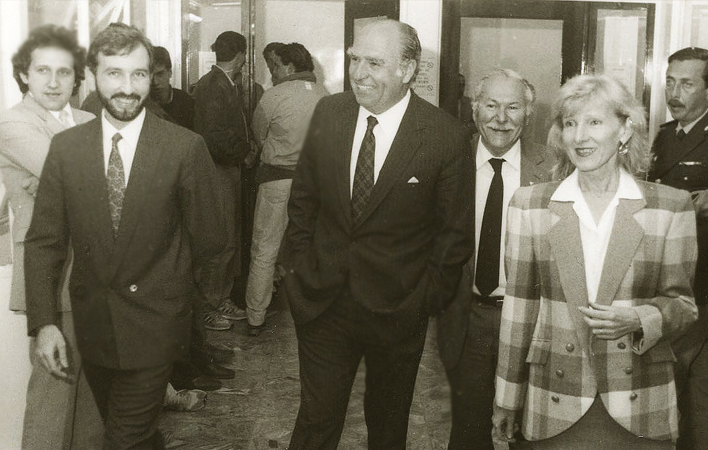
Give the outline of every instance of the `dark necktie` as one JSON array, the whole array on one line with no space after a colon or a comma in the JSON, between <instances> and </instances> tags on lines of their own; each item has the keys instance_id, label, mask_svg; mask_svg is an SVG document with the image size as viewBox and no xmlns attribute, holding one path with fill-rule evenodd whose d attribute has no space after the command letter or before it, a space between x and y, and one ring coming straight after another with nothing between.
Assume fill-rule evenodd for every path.
<instances>
[{"instance_id":1,"label":"dark necktie","mask_svg":"<svg viewBox=\"0 0 708 450\"><path fill-rule=\"evenodd\" d=\"M123 163L118 147L118 143L123 137L117 132L112 138L112 149L109 157L107 174L109 205L113 227L114 237L116 237L120 223L122 208L126 185L125 184L125 177Z\"/></svg>"},{"instance_id":2,"label":"dark necktie","mask_svg":"<svg viewBox=\"0 0 708 450\"><path fill-rule=\"evenodd\" d=\"M686 132L682 129L676 133L676 137L680 140L681 140L686 136Z\"/></svg>"},{"instance_id":3,"label":"dark necktie","mask_svg":"<svg viewBox=\"0 0 708 450\"><path fill-rule=\"evenodd\" d=\"M475 279L475 283L482 296L489 296L499 284L500 249L501 245L501 231L503 204L503 193L502 164L505 159L493 158L489 160L494 170L494 175L492 179L485 206L479 242Z\"/></svg>"},{"instance_id":4,"label":"dark necktie","mask_svg":"<svg viewBox=\"0 0 708 450\"><path fill-rule=\"evenodd\" d=\"M373 129L378 123L377 119L373 116L367 117L367 129L360 148L354 175L351 204L353 221L358 221L368 201L374 183L375 137L373 133Z\"/></svg>"}]
</instances>

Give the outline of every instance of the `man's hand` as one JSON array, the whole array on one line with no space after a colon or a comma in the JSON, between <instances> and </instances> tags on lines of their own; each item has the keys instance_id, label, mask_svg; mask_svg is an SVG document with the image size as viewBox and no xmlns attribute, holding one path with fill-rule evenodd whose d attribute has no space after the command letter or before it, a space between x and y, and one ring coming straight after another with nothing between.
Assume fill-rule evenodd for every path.
<instances>
[{"instance_id":1,"label":"man's hand","mask_svg":"<svg viewBox=\"0 0 708 450\"><path fill-rule=\"evenodd\" d=\"M585 315L584 319L596 337L600 339L611 340L617 339L627 334L638 331L641 327L641 322L637 313L633 308L602 305L598 304L591 304L590 307L578 307L579 311Z\"/></svg>"},{"instance_id":2,"label":"man's hand","mask_svg":"<svg viewBox=\"0 0 708 450\"><path fill-rule=\"evenodd\" d=\"M499 406L494 401L493 408L493 415L492 420L493 424L492 437L493 441L500 442L516 442L513 435L520 429L515 418L516 414L515 410L506 409Z\"/></svg>"},{"instance_id":3,"label":"man's hand","mask_svg":"<svg viewBox=\"0 0 708 450\"><path fill-rule=\"evenodd\" d=\"M692 197L697 217L701 219L708 219L708 190L701 190L692 192Z\"/></svg>"},{"instance_id":4,"label":"man's hand","mask_svg":"<svg viewBox=\"0 0 708 450\"><path fill-rule=\"evenodd\" d=\"M31 195L35 197L38 189L39 180L36 176L30 176L22 181L21 187L27 191Z\"/></svg>"},{"instance_id":5,"label":"man's hand","mask_svg":"<svg viewBox=\"0 0 708 450\"><path fill-rule=\"evenodd\" d=\"M66 343L63 335L56 325L50 324L40 328L36 338L36 343L35 354L37 358L46 369L55 377L70 382L74 382L74 380L69 363L67 353Z\"/></svg>"}]
</instances>

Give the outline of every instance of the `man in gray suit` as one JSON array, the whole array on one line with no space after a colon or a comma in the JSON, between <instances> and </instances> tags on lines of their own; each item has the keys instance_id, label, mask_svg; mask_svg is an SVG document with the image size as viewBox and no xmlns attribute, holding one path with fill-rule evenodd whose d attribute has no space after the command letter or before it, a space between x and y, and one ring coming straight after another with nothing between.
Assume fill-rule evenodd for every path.
<instances>
[{"instance_id":1,"label":"man in gray suit","mask_svg":"<svg viewBox=\"0 0 708 450\"><path fill-rule=\"evenodd\" d=\"M438 318L438 345L451 387L452 421L449 450L471 449L493 450L491 421L501 308L506 284L503 261L506 207L518 187L551 180L552 159L547 148L522 139L523 131L531 116L535 97L533 85L512 70L495 70L484 77L475 88L473 102L474 120L479 130L472 138L472 151L476 160L476 178L475 210L475 239L477 245L474 257L466 264L455 300Z\"/></svg>"},{"instance_id":2,"label":"man in gray suit","mask_svg":"<svg viewBox=\"0 0 708 450\"><path fill-rule=\"evenodd\" d=\"M34 29L12 59L14 76L24 96L21 102L0 114L0 167L14 217L12 225L13 249L13 271L10 310L26 312L24 269L24 239L32 216L38 180L48 151L51 138L58 132L93 119L92 114L71 108L69 100L78 90L84 77L85 49L79 46L75 34L51 24ZM65 279L60 285L61 293L56 304L58 326L66 336L68 350L74 363L74 372L69 380L56 379L33 358L33 368L28 388L23 435L23 449L54 449L69 448L73 440L73 448L92 448L102 432L99 414L81 367L73 330L73 321ZM70 263L66 263L64 274L68 271Z\"/></svg>"}]
</instances>

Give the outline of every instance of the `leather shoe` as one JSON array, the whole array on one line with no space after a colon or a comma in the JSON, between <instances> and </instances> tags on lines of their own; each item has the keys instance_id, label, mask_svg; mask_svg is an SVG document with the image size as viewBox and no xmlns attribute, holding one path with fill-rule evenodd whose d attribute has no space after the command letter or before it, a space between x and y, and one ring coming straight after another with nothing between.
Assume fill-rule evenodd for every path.
<instances>
[{"instance_id":1,"label":"leather shoe","mask_svg":"<svg viewBox=\"0 0 708 450\"><path fill-rule=\"evenodd\" d=\"M172 380L172 384L176 390L183 390L185 389L192 390L213 391L221 388L222 384L218 379L204 375L199 376L188 380Z\"/></svg>"},{"instance_id":2,"label":"leather shoe","mask_svg":"<svg viewBox=\"0 0 708 450\"><path fill-rule=\"evenodd\" d=\"M231 379L235 377L235 371L224 367L219 365L214 362L198 367L203 374L213 378L220 379Z\"/></svg>"},{"instance_id":3,"label":"leather shoe","mask_svg":"<svg viewBox=\"0 0 708 450\"><path fill-rule=\"evenodd\" d=\"M233 360L235 354L233 350L219 347L206 342L202 350L205 354L212 358L214 362L221 364L227 363Z\"/></svg>"}]
</instances>

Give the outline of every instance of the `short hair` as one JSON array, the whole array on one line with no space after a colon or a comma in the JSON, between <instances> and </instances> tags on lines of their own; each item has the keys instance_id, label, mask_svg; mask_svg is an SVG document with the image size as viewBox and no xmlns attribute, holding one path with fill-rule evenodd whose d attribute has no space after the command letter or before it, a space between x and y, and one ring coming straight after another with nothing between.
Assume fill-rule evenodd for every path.
<instances>
[{"instance_id":1,"label":"short hair","mask_svg":"<svg viewBox=\"0 0 708 450\"><path fill-rule=\"evenodd\" d=\"M159 46L154 46L153 62L153 66L162 66L166 68L171 71L172 69L172 64L170 55L168 51L165 47Z\"/></svg>"},{"instance_id":2,"label":"short hair","mask_svg":"<svg viewBox=\"0 0 708 450\"><path fill-rule=\"evenodd\" d=\"M640 102L630 93L626 86L617 80L606 75L593 75L587 74L573 77L562 86L552 106L551 115L552 125L548 135L548 145L556 151L558 163L554 169L554 175L560 179L567 177L575 168L566 153L562 143L563 117L570 113L580 110L591 101L598 100L604 102L622 122L628 120L633 132L628 142L628 152L624 155L619 155L618 160L621 166L632 175L640 177L648 171L650 163L650 148L648 144L647 129L647 123L644 109Z\"/></svg>"},{"instance_id":3,"label":"short hair","mask_svg":"<svg viewBox=\"0 0 708 450\"><path fill-rule=\"evenodd\" d=\"M98 65L98 55L100 53L106 56L123 55L131 53L136 47L140 45L144 47L148 53L149 59L149 70L151 74L154 69L154 52L153 47L149 39L137 28L123 23L113 22L95 37L89 48L87 61L89 69L95 76Z\"/></svg>"},{"instance_id":4,"label":"short hair","mask_svg":"<svg viewBox=\"0 0 708 450\"><path fill-rule=\"evenodd\" d=\"M275 53L282 47L287 44L285 44L280 42L271 42L267 44L263 50L262 54L264 58L267 58L268 53L274 52Z\"/></svg>"},{"instance_id":5,"label":"short hair","mask_svg":"<svg viewBox=\"0 0 708 450\"><path fill-rule=\"evenodd\" d=\"M416 67L413 76L410 81L412 84L416 79L420 69L420 62L422 50L418 34L415 28L406 23L394 20L389 20L392 22L397 23L401 38L401 44L400 57L401 61L415 61Z\"/></svg>"},{"instance_id":6,"label":"short hair","mask_svg":"<svg viewBox=\"0 0 708 450\"><path fill-rule=\"evenodd\" d=\"M476 85L473 91L473 96L472 100L473 106L475 110L485 88L485 83L491 78L499 76L504 77L507 79L518 81L524 88L524 95L526 103L526 118L528 119L532 114L536 98L535 89L533 85L526 79L516 72L510 69L495 69L484 76Z\"/></svg>"},{"instance_id":7,"label":"short hair","mask_svg":"<svg viewBox=\"0 0 708 450\"><path fill-rule=\"evenodd\" d=\"M314 64L310 53L301 43L291 43L283 45L276 50L275 53L280 59L283 65L293 64L296 72L314 71Z\"/></svg>"},{"instance_id":8,"label":"short hair","mask_svg":"<svg viewBox=\"0 0 708 450\"><path fill-rule=\"evenodd\" d=\"M211 45L211 50L216 53L216 60L219 62L231 61L239 53L244 52L245 54L247 47L247 42L245 37L239 33L232 31L225 31L218 36L215 42Z\"/></svg>"},{"instance_id":9,"label":"short hair","mask_svg":"<svg viewBox=\"0 0 708 450\"><path fill-rule=\"evenodd\" d=\"M705 87L708 88L708 50L697 47L688 47L677 51L669 56L668 62L669 64L674 61L678 61L699 60L704 62L704 69L702 75Z\"/></svg>"},{"instance_id":10,"label":"short hair","mask_svg":"<svg viewBox=\"0 0 708 450\"><path fill-rule=\"evenodd\" d=\"M20 90L23 94L29 91L29 86L21 80L20 74L28 75L28 71L32 61L32 52L39 48L54 47L68 51L73 56L73 67L75 79L72 95L76 95L85 77L84 71L86 64L86 50L78 44L76 33L65 28L50 24L37 27L30 32L28 37L12 57L13 72L13 76L18 84Z\"/></svg>"}]
</instances>

